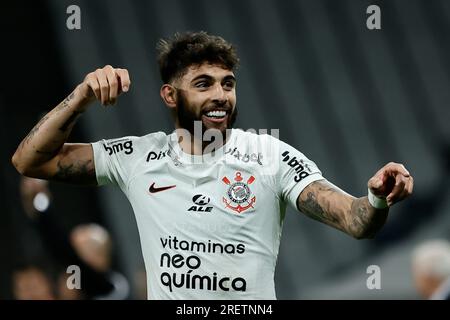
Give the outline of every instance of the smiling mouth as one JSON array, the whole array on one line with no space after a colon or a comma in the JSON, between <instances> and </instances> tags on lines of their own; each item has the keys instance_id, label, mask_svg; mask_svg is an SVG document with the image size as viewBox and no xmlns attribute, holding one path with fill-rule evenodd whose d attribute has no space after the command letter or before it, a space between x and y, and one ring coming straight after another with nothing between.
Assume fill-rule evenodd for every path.
<instances>
[{"instance_id":1,"label":"smiling mouth","mask_svg":"<svg viewBox=\"0 0 450 320\"><path fill-rule=\"evenodd\" d=\"M227 119L228 113L228 111L223 109L214 109L216 110L212 110L203 112L202 116L207 120L211 122L215 122L217 123L222 122Z\"/></svg>"},{"instance_id":2,"label":"smiling mouth","mask_svg":"<svg viewBox=\"0 0 450 320\"><path fill-rule=\"evenodd\" d=\"M227 113L225 110L214 110L204 113L205 116L209 118L216 119L222 119L226 117Z\"/></svg>"}]
</instances>

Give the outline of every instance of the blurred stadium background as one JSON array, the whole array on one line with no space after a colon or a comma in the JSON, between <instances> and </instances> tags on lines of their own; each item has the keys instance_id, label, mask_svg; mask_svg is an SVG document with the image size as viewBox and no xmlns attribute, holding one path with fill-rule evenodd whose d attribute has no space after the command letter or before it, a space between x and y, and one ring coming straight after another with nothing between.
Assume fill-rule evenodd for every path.
<instances>
[{"instance_id":1,"label":"blurred stadium background","mask_svg":"<svg viewBox=\"0 0 450 320\"><path fill-rule=\"evenodd\" d=\"M418 299L412 283L410 264L411 249L418 243L429 238L450 238L450 188L448 182L450 167L450 0L392 0L388 1L344 0L285 0L281 1L237 0L224 1L208 0L121 1L117 0L50 0L24 2L6 1L0 3L2 82L0 88L1 154L0 298L11 299L11 272L18 261L32 257L45 257L45 248L21 209L18 187L19 176L9 162L14 150L43 113L57 105L89 72L107 64L129 69L133 82L132 91L120 99L116 107L105 110L100 107L91 108L79 121L70 139L74 142L92 142L100 139L173 130L171 119L158 94L160 83L155 57L155 44L159 38L170 36L176 31L203 30L219 35L236 44L241 58L241 66L238 72L238 128L280 128L280 138L296 147L317 163L326 177L350 193L359 196L366 195L368 178L389 160L404 163L415 177L415 192L412 198L393 207L387 224L376 239L358 241L309 219L289 208L285 222L276 275L276 286L278 299ZM113 234L115 247L115 267L126 275L131 282L134 298L140 298L142 260L135 219L126 198L115 188L81 188L51 183L59 219L67 230L78 223L95 221L108 227ZM366 9L371 3L381 7L382 30L366 29ZM81 30L68 30L66 8L74 3L81 8ZM381 269L381 290L368 290L366 285L368 265L378 265Z\"/></svg>"}]
</instances>

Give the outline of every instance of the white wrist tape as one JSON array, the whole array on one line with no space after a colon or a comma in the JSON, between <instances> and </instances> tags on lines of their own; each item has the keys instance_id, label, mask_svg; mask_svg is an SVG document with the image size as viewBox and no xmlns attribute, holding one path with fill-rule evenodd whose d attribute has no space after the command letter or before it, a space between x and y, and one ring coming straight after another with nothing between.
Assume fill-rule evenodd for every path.
<instances>
[{"instance_id":1,"label":"white wrist tape","mask_svg":"<svg viewBox=\"0 0 450 320\"><path fill-rule=\"evenodd\" d=\"M389 207L385 198L381 198L373 194L369 187L368 192L368 200L369 202L374 208L379 209L383 209Z\"/></svg>"}]
</instances>

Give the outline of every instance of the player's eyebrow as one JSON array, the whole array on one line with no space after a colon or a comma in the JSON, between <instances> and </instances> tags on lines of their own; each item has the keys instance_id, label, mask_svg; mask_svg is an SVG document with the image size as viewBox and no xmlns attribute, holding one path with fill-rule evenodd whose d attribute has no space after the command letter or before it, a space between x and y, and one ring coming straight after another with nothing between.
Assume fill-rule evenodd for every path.
<instances>
[{"instance_id":1,"label":"player's eyebrow","mask_svg":"<svg viewBox=\"0 0 450 320\"><path fill-rule=\"evenodd\" d=\"M226 75L228 76L225 76L223 80L228 81L226 80L230 80L234 82L235 82L237 81L235 77L236 76L230 75Z\"/></svg>"},{"instance_id":2,"label":"player's eyebrow","mask_svg":"<svg viewBox=\"0 0 450 320\"><path fill-rule=\"evenodd\" d=\"M202 79L210 81L214 80L214 77L211 76L207 74L200 74L191 80L191 83L195 82L197 80ZM222 81L225 80L231 80L235 82L236 82L236 78L232 75L228 75L224 77Z\"/></svg>"}]
</instances>

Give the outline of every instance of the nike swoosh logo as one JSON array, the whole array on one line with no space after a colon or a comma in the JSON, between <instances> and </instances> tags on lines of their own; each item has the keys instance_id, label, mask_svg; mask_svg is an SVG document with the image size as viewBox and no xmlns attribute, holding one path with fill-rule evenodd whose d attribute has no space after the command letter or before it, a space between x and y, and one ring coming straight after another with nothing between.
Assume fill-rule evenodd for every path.
<instances>
[{"instance_id":1,"label":"nike swoosh logo","mask_svg":"<svg viewBox=\"0 0 450 320\"><path fill-rule=\"evenodd\" d=\"M155 193L163 191L176 187L176 185L161 187L155 187L155 183L152 183L152 184L149 189L150 194L151 193Z\"/></svg>"}]
</instances>

